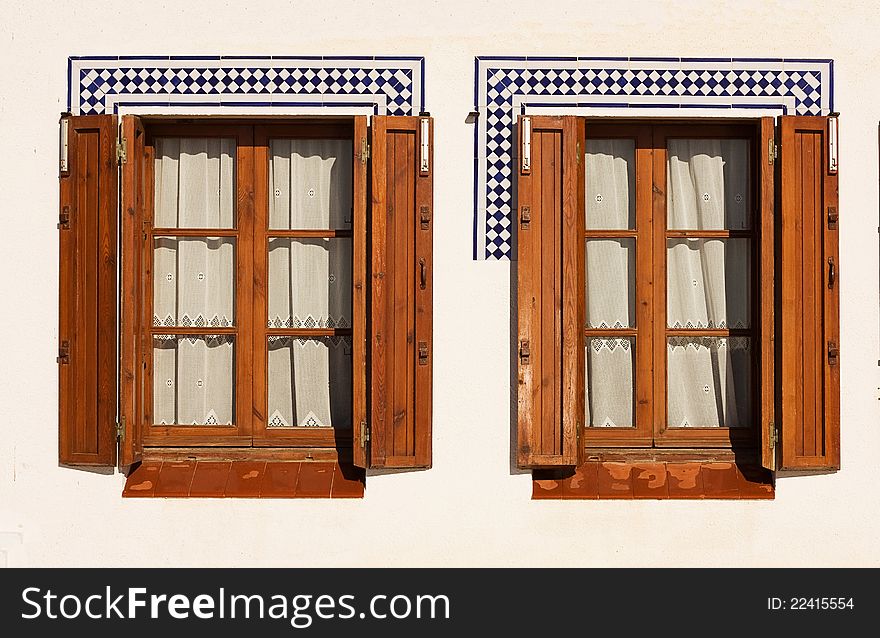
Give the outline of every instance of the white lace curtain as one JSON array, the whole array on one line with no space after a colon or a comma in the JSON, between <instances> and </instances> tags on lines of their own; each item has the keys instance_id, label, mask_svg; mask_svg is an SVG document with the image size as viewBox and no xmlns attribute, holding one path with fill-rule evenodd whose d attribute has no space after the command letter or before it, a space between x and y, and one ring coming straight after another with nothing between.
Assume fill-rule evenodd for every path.
<instances>
[{"instance_id":1,"label":"white lace curtain","mask_svg":"<svg viewBox=\"0 0 880 638\"><path fill-rule=\"evenodd\" d=\"M337 238L274 238L269 241L269 326L295 328L351 328L351 295L352 243L349 237ZM351 339L347 337L307 339L269 338L269 427L351 427ZM339 230L351 227L352 195L352 153L350 140L294 140L270 141L270 228Z\"/></svg>"},{"instance_id":2,"label":"white lace curtain","mask_svg":"<svg viewBox=\"0 0 880 638\"><path fill-rule=\"evenodd\" d=\"M747 337L721 338L695 337L673 337L667 341L668 425L672 427L744 427L751 425L751 339ZM670 239L667 243L667 324L673 328L751 328L751 239ZM670 229L701 230L742 230L751 227L749 142L744 140L678 139L669 141L667 171L667 222Z\"/></svg>"},{"instance_id":3,"label":"white lace curtain","mask_svg":"<svg viewBox=\"0 0 880 638\"><path fill-rule=\"evenodd\" d=\"M159 237L155 240L153 267L153 324L169 327L169 334L153 338L153 419L156 424L219 425L232 423L234 415L234 339L227 336L174 336L174 327L228 327L233 325L235 288L235 244L232 238ZM235 220L235 141L227 138L158 138L156 142L154 194L155 203L154 226L166 228L232 228Z\"/></svg>"}]
</instances>

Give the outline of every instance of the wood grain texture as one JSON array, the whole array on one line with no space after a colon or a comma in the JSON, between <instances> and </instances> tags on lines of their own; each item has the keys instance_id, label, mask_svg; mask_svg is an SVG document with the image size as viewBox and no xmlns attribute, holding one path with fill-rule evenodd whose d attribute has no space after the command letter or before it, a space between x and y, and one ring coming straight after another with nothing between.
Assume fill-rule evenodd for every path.
<instances>
[{"instance_id":1,"label":"wood grain texture","mask_svg":"<svg viewBox=\"0 0 880 638\"><path fill-rule=\"evenodd\" d=\"M759 192L759 216L757 223L759 230L759 273L758 280L760 288L760 392L761 444L761 465L768 470L775 470L775 449L772 443L772 434L775 427L775 378L774 374L775 354L774 282L775 276L774 245L775 199L774 169L775 160L770 154L775 144L775 125L773 117L763 117L760 122L760 139L758 151L760 183Z\"/></svg>"},{"instance_id":2,"label":"wood grain texture","mask_svg":"<svg viewBox=\"0 0 880 638\"><path fill-rule=\"evenodd\" d=\"M370 465L374 467L431 467L432 323L431 268L432 262L432 221L422 228L421 209L427 207L429 218L432 212L432 170L419 171L420 117L377 116L372 119L371 139L370 330L369 356L371 404L370 435ZM419 349L423 345L427 357L421 360ZM429 135L433 129L433 122L429 120Z\"/></svg>"},{"instance_id":3,"label":"wood grain texture","mask_svg":"<svg viewBox=\"0 0 880 638\"><path fill-rule=\"evenodd\" d=\"M68 228L60 228L59 303L59 348L68 343L68 359L59 361L59 460L63 464L113 466L117 457L115 429L117 388L116 367L117 348L116 331L117 285L117 167L115 153L117 124L115 116L69 116L69 172L60 176L60 211L69 214Z\"/></svg>"},{"instance_id":4,"label":"wood grain texture","mask_svg":"<svg viewBox=\"0 0 880 638\"><path fill-rule=\"evenodd\" d=\"M828 173L827 117L786 116L781 119L781 229L780 324L781 328L780 375L781 397L780 408L781 448L780 469L815 470L823 471L839 469L839 358L832 364L828 353L832 343L839 347L839 275L832 286L828 274L828 258L838 263L838 230L828 226L828 210L838 208L837 175Z\"/></svg>"}]
</instances>

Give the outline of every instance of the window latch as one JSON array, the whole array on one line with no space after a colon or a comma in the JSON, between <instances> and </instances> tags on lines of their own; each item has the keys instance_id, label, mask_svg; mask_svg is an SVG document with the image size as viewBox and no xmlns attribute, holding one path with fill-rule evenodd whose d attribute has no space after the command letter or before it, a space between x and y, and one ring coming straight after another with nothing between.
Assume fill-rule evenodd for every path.
<instances>
[{"instance_id":1,"label":"window latch","mask_svg":"<svg viewBox=\"0 0 880 638\"><path fill-rule=\"evenodd\" d=\"M61 342L56 360L57 364L69 364L69 341L66 340Z\"/></svg>"},{"instance_id":2,"label":"window latch","mask_svg":"<svg viewBox=\"0 0 880 638\"><path fill-rule=\"evenodd\" d=\"M836 277L835 262L833 257L828 257L828 288L833 289L835 283Z\"/></svg>"},{"instance_id":3,"label":"window latch","mask_svg":"<svg viewBox=\"0 0 880 638\"><path fill-rule=\"evenodd\" d=\"M530 361L530 345L528 340L520 340L520 351L519 353L520 357L521 365L529 365Z\"/></svg>"},{"instance_id":4,"label":"window latch","mask_svg":"<svg viewBox=\"0 0 880 638\"><path fill-rule=\"evenodd\" d=\"M837 344L833 341L828 341L828 366L837 366L839 359L839 349Z\"/></svg>"},{"instance_id":5,"label":"window latch","mask_svg":"<svg viewBox=\"0 0 880 638\"><path fill-rule=\"evenodd\" d=\"M422 366L426 366L428 363L428 347L427 342L423 341L418 341L418 365Z\"/></svg>"},{"instance_id":6,"label":"window latch","mask_svg":"<svg viewBox=\"0 0 880 638\"><path fill-rule=\"evenodd\" d=\"M419 258L420 275L420 279L419 286L420 290L425 290L426 288L427 273L426 272L426 261L424 257Z\"/></svg>"}]
</instances>

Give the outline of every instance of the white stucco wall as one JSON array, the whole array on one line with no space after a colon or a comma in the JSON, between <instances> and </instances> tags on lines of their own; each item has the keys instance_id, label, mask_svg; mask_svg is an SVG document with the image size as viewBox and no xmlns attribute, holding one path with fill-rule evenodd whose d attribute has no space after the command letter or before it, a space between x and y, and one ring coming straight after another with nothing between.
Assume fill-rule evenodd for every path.
<instances>
[{"instance_id":1,"label":"white stucco wall","mask_svg":"<svg viewBox=\"0 0 880 638\"><path fill-rule=\"evenodd\" d=\"M614 565L880 565L880 496L876 485L880 460L880 402L878 398L878 122L880 118L880 15L874 2L660 1L490 3L474 0L239 3L196 0L185 3L29 3L1 0L0 10L0 203L4 236L0 257L0 565L269 565L290 566L369 565ZM66 56L91 54L422 55L426 57L426 101L436 120L435 216L434 467L429 471L370 476L364 500L122 500L123 478L57 467L57 118L66 105ZM835 59L835 106L840 113L842 471L834 475L780 479L775 501L532 502L529 474L510 474L509 263L472 261L473 129L464 119L473 106L474 55L831 57Z\"/></svg>"}]
</instances>

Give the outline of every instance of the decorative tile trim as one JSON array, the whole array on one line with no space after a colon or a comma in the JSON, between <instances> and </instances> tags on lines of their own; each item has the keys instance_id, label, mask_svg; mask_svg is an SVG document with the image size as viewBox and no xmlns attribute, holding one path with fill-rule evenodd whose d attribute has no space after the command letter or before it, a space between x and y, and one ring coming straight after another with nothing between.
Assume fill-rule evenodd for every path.
<instances>
[{"instance_id":1,"label":"decorative tile trim","mask_svg":"<svg viewBox=\"0 0 880 638\"><path fill-rule=\"evenodd\" d=\"M424 110L424 57L314 57L126 56L92 56L68 58L68 111L75 115L117 113L120 107L139 106L155 107L156 111L171 107L253 107L276 108L303 107L313 109L356 107L371 107L375 115L414 115Z\"/></svg>"},{"instance_id":2,"label":"decorative tile trim","mask_svg":"<svg viewBox=\"0 0 880 638\"><path fill-rule=\"evenodd\" d=\"M607 113L634 114L633 109L650 109L657 115L692 115L699 109L730 117L766 113L809 115L823 115L833 112L833 60L762 58L676 58L476 57L475 62L474 102L479 116L475 127L474 185L474 259L510 259L513 249L510 214L513 174L511 166L513 121L518 113Z\"/></svg>"}]
</instances>

